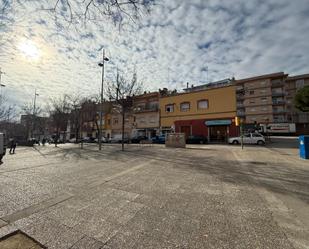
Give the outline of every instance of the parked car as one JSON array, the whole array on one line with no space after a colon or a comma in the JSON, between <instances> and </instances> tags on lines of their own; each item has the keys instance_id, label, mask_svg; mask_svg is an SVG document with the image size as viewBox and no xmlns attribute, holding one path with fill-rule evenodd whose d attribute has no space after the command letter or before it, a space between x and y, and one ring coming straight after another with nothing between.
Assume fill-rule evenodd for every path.
<instances>
[{"instance_id":1,"label":"parked car","mask_svg":"<svg viewBox=\"0 0 309 249\"><path fill-rule=\"evenodd\" d=\"M77 139L76 138L72 138L68 140L68 142L73 143L77 143Z\"/></svg>"},{"instance_id":2,"label":"parked car","mask_svg":"<svg viewBox=\"0 0 309 249\"><path fill-rule=\"evenodd\" d=\"M246 144L254 144L263 145L265 144L265 140L264 136L258 133L248 133L243 135L243 143ZM238 137L232 137L228 139L228 142L231 144L240 144L241 142L241 138L240 136Z\"/></svg>"},{"instance_id":3,"label":"parked car","mask_svg":"<svg viewBox=\"0 0 309 249\"><path fill-rule=\"evenodd\" d=\"M115 135L110 138L110 142L113 143L121 143L122 141L122 134L117 134ZM124 143L128 143L129 142L129 138L126 136L124 136Z\"/></svg>"},{"instance_id":4,"label":"parked car","mask_svg":"<svg viewBox=\"0 0 309 249\"><path fill-rule=\"evenodd\" d=\"M144 136L138 136L136 137L135 137L131 139L131 143L139 143L144 140L149 140L148 137Z\"/></svg>"},{"instance_id":5,"label":"parked car","mask_svg":"<svg viewBox=\"0 0 309 249\"><path fill-rule=\"evenodd\" d=\"M207 143L208 139L206 137L199 135L191 135L193 136L188 136L186 140L186 143L189 144L203 144Z\"/></svg>"},{"instance_id":6,"label":"parked car","mask_svg":"<svg viewBox=\"0 0 309 249\"><path fill-rule=\"evenodd\" d=\"M85 143L90 143L92 141L90 137L85 137L81 139L83 140L82 141Z\"/></svg>"},{"instance_id":7,"label":"parked car","mask_svg":"<svg viewBox=\"0 0 309 249\"><path fill-rule=\"evenodd\" d=\"M102 143L108 143L108 139L102 136L102 141L101 139ZM99 141L98 138L95 138L94 141L96 143L100 142Z\"/></svg>"},{"instance_id":8,"label":"parked car","mask_svg":"<svg viewBox=\"0 0 309 249\"><path fill-rule=\"evenodd\" d=\"M161 136L156 136L151 138L152 142L154 143L161 144L165 144L165 135L159 135Z\"/></svg>"}]
</instances>

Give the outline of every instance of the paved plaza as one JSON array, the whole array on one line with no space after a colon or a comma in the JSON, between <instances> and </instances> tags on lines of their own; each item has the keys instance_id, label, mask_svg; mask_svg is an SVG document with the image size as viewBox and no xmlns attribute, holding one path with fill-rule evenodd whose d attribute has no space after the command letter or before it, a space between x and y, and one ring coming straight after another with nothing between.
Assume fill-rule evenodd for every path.
<instances>
[{"instance_id":1,"label":"paved plaza","mask_svg":"<svg viewBox=\"0 0 309 249\"><path fill-rule=\"evenodd\" d=\"M124 153L119 145L105 145L100 153L95 145L89 144L80 149L78 145L68 144L55 146L19 147L16 155L6 155L0 169L0 237L19 230L48 248L63 249L136 248L273 248L283 249L288 248L302 249L309 248L309 162L299 159L296 146L289 146L289 142L265 147L248 146L242 151L240 146L216 145L193 145L186 149L168 149L160 145L127 145Z\"/></svg>"}]
</instances>

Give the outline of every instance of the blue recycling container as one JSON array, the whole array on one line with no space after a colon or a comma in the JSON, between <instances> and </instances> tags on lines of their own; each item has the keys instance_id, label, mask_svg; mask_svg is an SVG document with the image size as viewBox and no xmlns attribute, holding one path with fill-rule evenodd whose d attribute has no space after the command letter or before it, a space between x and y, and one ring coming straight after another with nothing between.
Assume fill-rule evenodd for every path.
<instances>
[{"instance_id":1,"label":"blue recycling container","mask_svg":"<svg viewBox=\"0 0 309 249\"><path fill-rule=\"evenodd\" d=\"M299 143L300 157L304 159L309 159L309 136L305 136L303 135L299 137Z\"/></svg>"}]
</instances>

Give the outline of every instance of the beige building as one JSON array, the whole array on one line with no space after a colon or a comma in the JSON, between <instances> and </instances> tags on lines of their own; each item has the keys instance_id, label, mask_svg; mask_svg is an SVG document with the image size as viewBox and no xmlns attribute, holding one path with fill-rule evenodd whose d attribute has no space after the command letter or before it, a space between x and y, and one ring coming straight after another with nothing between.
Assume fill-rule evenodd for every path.
<instances>
[{"instance_id":1,"label":"beige building","mask_svg":"<svg viewBox=\"0 0 309 249\"><path fill-rule=\"evenodd\" d=\"M282 72L277 73L248 78L234 81L236 85L237 111L237 116L243 118L246 124L263 123L282 123L287 122L286 104L285 91L285 87L287 75Z\"/></svg>"},{"instance_id":2,"label":"beige building","mask_svg":"<svg viewBox=\"0 0 309 249\"><path fill-rule=\"evenodd\" d=\"M154 136L159 134L160 121L159 106L159 92L155 92L151 93L145 93L141 95L133 97L133 106L130 111L126 113L124 122L125 128L125 138L131 138L139 136L146 136L150 138ZM122 117L121 113L117 111L117 108L113 108L113 109L107 118L107 123L111 132L110 136L113 137L122 135Z\"/></svg>"},{"instance_id":3,"label":"beige building","mask_svg":"<svg viewBox=\"0 0 309 249\"><path fill-rule=\"evenodd\" d=\"M145 93L141 95L134 97L133 104L134 108L133 109L133 122L132 137L143 136L150 138L156 135L159 135L160 120L159 107L159 92L153 92L151 93Z\"/></svg>"},{"instance_id":4,"label":"beige building","mask_svg":"<svg viewBox=\"0 0 309 249\"><path fill-rule=\"evenodd\" d=\"M302 75L287 77L286 82L286 96L287 120L292 123L296 123L296 128L299 134L300 133L309 132L309 113L305 113L298 110L294 107L293 99L297 91L303 87L309 85L309 74L305 74L303 75Z\"/></svg>"}]
</instances>

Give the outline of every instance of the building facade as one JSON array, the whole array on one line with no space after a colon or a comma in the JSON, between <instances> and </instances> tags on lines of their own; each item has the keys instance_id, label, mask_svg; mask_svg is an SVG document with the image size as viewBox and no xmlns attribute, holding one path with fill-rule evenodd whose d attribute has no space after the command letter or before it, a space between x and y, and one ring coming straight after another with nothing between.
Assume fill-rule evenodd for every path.
<instances>
[{"instance_id":1,"label":"building facade","mask_svg":"<svg viewBox=\"0 0 309 249\"><path fill-rule=\"evenodd\" d=\"M285 82L287 75L281 72L272 74L249 78L238 80L235 81L236 87L237 111L237 116L243 119L245 124L264 123L282 123L287 122L286 112L285 103L286 105L285 92Z\"/></svg>"},{"instance_id":2,"label":"building facade","mask_svg":"<svg viewBox=\"0 0 309 249\"><path fill-rule=\"evenodd\" d=\"M296 130L298 134L309 134L309 113L305 113L298 110L294 107L294 103L293 101L296 94L298 90L305 86L309 86L309 74L304 74L306 75L302 75L287 77L286 82L286 99L287 117L287 121L296 124Z\"/></svg>"},{"instance_id":3,"label":"building facade","mask_svg":"<svg viewBox=\"0 0 309 249\"><path fill-rule=\"evenodd\" d=\"M280 124L288 123L296 125L296 133L302 133L302 131L309 132L309 128L307 128L309 120L309 115L305 113L298 111L294 108L294 104L293 100L298 89L302 88L304 86L309 84L309 74L290 77L286 74L282 72L270 74L237 80L234 83L236 87L237 115L239 117L244 121L245 127L250 128L256 124Z\"/></svg>"},{"instance_id":4,"label":"building facade","mask_svg":"<svg viewBox=\"0 0 309 249\"><path fill-rule=\"evenodd\" d=\"M153 92L151 93L144 93L143 95L135 96L133 100L133 122L132 137L145 136L149 138L159 135L160 131L160 125L159 102L159 92Z\"/></svg>"},{"instance_id":5,"label":"building facade","mask_svg":"<svg viewBox=\"0 0 309 249\"><path fill-rule=\"evenodd\" d=\"M236 103L235 86L229 85L230 86L218 87L214 87L197 92L195 88L191 93L188 88L185 93L181 93L168 96L162 96L160 99L161 132L181 132L186 134L186 136L195 135L204 136L208 138L208 141L226 141L229 136L234 136L238 134L238 130L235 125L236 107Z\"/></svg>"}]
</instances>

